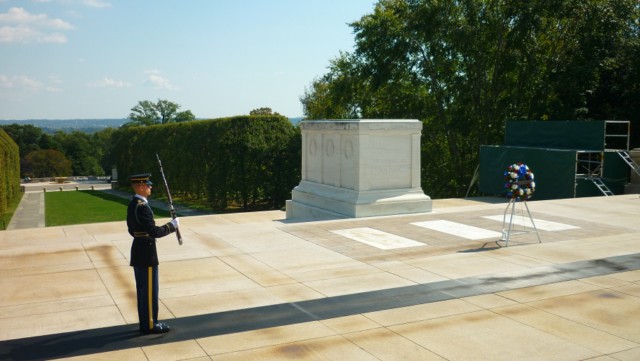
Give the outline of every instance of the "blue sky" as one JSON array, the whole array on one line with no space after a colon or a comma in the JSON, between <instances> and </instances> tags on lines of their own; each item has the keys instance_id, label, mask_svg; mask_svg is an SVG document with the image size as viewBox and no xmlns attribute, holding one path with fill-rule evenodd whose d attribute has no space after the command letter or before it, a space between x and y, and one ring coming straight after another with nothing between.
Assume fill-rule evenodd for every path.
<instances>
[{"instance_id":1,"label":"blue sky","mask_svg":"<svg viewBox=\"0 0 640 361\"><path fill-rule=\"evenodd\" d=\"M373 11L375 0L187 0L183 1L151 0L0 0L0 119L45 119L126 118L138 101L165 99L181 105L181 110L190 110L199 118L215 118L246 114L256 108L267 107L288 117L302 116L301 96L314 79L326 73L329 63L343 51L353 51L354 37L350 23Z\"/></svg>"}]
</instances>

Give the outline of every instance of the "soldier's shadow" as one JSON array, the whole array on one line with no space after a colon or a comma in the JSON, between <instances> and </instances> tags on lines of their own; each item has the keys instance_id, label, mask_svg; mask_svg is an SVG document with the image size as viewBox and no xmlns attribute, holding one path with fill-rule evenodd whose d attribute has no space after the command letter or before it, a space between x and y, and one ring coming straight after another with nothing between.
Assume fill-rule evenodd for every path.
<instances>
[{"instance_id":1,"label":"soldier's shadow","mask_svg":"<svg viewBox=\"0 0 640 361\"><path fill-rule=\"evenodd\" d=\"M0 360L41 360L100 353L140 346L145 339L138 330L129 325L78 331L49 335L38 336L4 341L0 341Z\"/></svg>"}]
</instances>

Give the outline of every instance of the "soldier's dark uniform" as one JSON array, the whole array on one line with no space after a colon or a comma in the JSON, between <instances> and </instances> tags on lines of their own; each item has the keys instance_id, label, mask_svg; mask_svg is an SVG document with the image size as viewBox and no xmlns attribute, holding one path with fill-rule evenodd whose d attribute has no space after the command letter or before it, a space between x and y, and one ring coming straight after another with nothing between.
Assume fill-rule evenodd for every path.
<instances>
[{"instance_id":1,"label":"soldier's dark uniform","mask_svg":"<svg viewBox=\"0 0 640 361\"><path fill-rule=\"evenodd\" d=\"M171 222L161 226L156 226L152 210L145 198L140 195L136 194L129 203L127 213L127 225L129 234L134 237L132 241L130 266L134 268L137 296L137 304L141 333L164 333L170 329L166 324L158 322L158 293L159 289L158 270L159 263L156 246L156 239L172 233L176 230ZM152 185L149 172L128 177L131 183L145 183L150 186Z\"/></svg>"}]
</instances>

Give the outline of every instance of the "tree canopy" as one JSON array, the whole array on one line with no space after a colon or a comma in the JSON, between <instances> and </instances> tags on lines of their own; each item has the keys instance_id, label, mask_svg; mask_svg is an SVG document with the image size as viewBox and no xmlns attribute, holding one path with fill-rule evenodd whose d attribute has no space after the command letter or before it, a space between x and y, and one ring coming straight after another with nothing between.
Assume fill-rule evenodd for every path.
<instances>
[{"instance_id":1,"label":"tree canopy","mask_svg":"<svg viewBox=\"0 0 640 361\"><path fill-rule=\"evenodd\" d=\"M54 174L45 174L50 170L56 170L55 176L86 176L90 175L101 176L111 171L113 160L106 159L107 150L110 146L110 139L114 129L108 128L92 134L79 131L73 131L69 133L57 131L52 135L43 132L41 128L30 125L11 124L4 126L0 126L14 141L19 147L21 166L20 172L21 176L39 177L54 176ZM61 153L66 161L70 161L70 167L66 168L66 163L59 160ZM52 161L46 161L46 156L52 156ZM55 153L44 151L54 150Z\"/></svg>"},{"instance_id":2,"label":"tree canopy","mask_svg":"<svg viewBox=\"0 0 640 361\"><path fill-rule=\"evenodd\" d=\"M462 196L468 187L478 161L478 149L480 144L501 144L505 120L513 119L545 120L602 119L626 119L638 124L640 89L640 4L635 0L573 0L557 1L535 0L472 0L450 1L420 0L380 0L372 13L351 24L355 35L355 51L342 53L330 63L328 73L314 80L301 98L305 117L313 119L348 118L415 118L424 122L423 153L423 184L433 197Z\"/></svg>"},{"instance_id":3,"label":"tree canopy","mask_svg":"<svg viewBox=\"0 0 640 361\"><path fill-rule=\"evenodd\" d=\"M280 115L280 114L276 112L274 113L271 108L267 107L263 107L255 109L249 112L251 116L258 115Z\"/></svg>"},{"instance_id":4,"label":"tree canopy","mask_svg":"<svg viewBox=\"0 0 640 361\"><path fill-rule=\"evenodd\" d=\"M155 103L148 100L139 101L137 105L132 108L129 117L130 121L123 126L145 126L157 124L164 124L168 123L190 121L195 120L195 117L190 110L179 112L181 106L173 102L166 100L159 100Z\"/></svg>"},{"instance_id":5,"label":"tree canopy","mask_svg":"<svg viewBox=\"0 0 640 361\"><path fill-rule=\"evenodd\" d=\"M24 171L34 177L68 176L72 174L72 162L62 153L56 150L50 149L43 150L35 150L27 154L24 160L24 165L26 168Z\"/></svg>"}]
</instances>

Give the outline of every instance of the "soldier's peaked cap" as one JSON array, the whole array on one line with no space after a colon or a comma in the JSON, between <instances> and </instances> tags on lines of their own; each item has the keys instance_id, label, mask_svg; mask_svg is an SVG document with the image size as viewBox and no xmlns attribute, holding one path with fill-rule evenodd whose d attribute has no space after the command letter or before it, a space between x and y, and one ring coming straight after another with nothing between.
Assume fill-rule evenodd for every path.
<instances>
[{"instance_id":1,"label":"soldier's peaked cap","mask_svg":"<svg viewBox=\"0 0 640 361\"><path fill-rule=\"evenodd\" d=\"M153 184L150 180L151 174L149 173L140 173L142 174L137 174L129 176L129 179L132 184L140 183L144 183L148 185L152 185Z\"/></svg>"}]
</instances>

